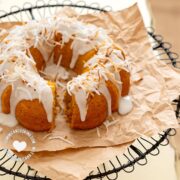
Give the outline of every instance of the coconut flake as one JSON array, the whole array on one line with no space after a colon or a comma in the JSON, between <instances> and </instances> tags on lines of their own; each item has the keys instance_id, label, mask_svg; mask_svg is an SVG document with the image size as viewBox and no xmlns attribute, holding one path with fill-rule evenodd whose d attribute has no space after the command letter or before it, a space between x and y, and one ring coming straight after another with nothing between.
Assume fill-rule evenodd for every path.
<instances>
[{"instance_id":1,"label":"coconut flake","mask_svg":"<svg viewBox=\"0 0 180 180\"><path fill-rule=\"evenodd\" d=\"M47 138L50 140L57 140L55 139L61 140L71 145L73 145L75 144L71 141L64 138L60 136L55 136Z\"/></svg>"},{"instance_id":2,"label":"coconut flake","mask_svg":"<svg viewBox=\"0 0 180 180\"><path fill-rule=\"evenodd\" d=\"M98 126L96 129L97 135L100 139L101 136Z\"/></svg>"}]
</instances>

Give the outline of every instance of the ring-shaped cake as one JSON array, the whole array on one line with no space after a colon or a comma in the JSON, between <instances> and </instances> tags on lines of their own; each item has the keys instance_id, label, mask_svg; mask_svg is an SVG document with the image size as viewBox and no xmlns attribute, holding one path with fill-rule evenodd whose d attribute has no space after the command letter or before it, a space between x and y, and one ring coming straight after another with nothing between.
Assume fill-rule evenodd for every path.
<instances>
[{"instance_id":1,"label":"ring-shaped cake","mask_svg":"<svg viewBox=\"0 0 180 180\"><path fill-rule=\"evenodd\" d=\"M67 122L71 128L78 129L89 129L94 128L102 124L114 112L118 112L123 115L129 112L132 108L131 98L129 96L130 81L129 64L122 49L115 44L104 29L80 21L75 18L63 17L56 16L38 21L32 21L24 23L1 24L0 39L0 90L1 102L0 109L1 113L0 116L10 118L14 117L21 125L30 130L35 131L45 131L52 130L55 126L55 118L60 109L62 114L66 116Z\"/></svg>"}]
</instances>

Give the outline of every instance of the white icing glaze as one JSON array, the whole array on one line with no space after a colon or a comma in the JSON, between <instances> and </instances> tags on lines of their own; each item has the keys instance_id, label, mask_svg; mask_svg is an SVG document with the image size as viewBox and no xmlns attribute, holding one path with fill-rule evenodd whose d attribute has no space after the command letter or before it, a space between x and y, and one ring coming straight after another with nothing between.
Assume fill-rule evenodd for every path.
<instances>
[{"instance_id":1,"label":"white icing glaze","mask_svg":"<svg viewBox=\"0 0 180 180\"><path fill-rule=\"evenodd\" d=\"M52 52L54 48L54 46L52 45L50 45L44 42L45 43L42 42L40 43L39 43L37 47L39 51L40 51L43 57L46 62L48 61Z\"/></svg>"},{"instance_id":2,"label":"white icing glaze","mask_svg":"<svg viewBox=\"0 0 180 180\"><path fill-rule=\"evenodd\" d=\"M14 115L10 114L8 114L0 113L0 124L6 126L11 127L15 127L13 126L17 125L17 121Z\"/></svg>"},{"instance_id":3,"label":"white icing glaze","mask_svg":"<svg viewBox=\"0 0 180 180\"><path fill-rule=\"evenodd\" d=\"M72 57L70 65L70 69L71 67L73 69L79 56L79 55L83 55L92 49L100 46L103 44L108 43L112 43L112 40L107 36L106 32L102 28L98 28L95 26L91 24L86 24L86 25L83 23L74 19L73 20L66 17L64 20L60 19L58 23L57 24L57 30L62 36L62 45L65 43L69 42L72 38L73 41L71 45L72 53Z\"/></svg>"},{"instance_id":4,"label":"white icing glaze","mask_svg":"<svg viewBox=\"0 0 180 180\"><path fill-rule=\"evenodd\" d=\"M87 103L87 97L86 93L82 90L78 90L75 94L75 99L80 112L80 115L81 121L85 121L87 113L87 108L88 110Z\"/></svg>"},{"instance_id":5,"label":"white icing glaze","mask_svg":"<svg viewBox=\"0 0 180 180\"><path fill-rule=\"evenodd\" d=\"M52 92L50 87L48 86L46 81L44 81L44 85L43 83L40 90L39 88L39 92L33 88L29 86L25 86L23 82L22 84L22 81L16 81L13 85L14 87L11 96L10 100L11 108L11 114L15 116L15 110L18 103L22 100L29 100L38 99L41 101L46 112L48 112L47 115L48 122L50 122L52 121L53 105L53 97Z\"/></svg>"},{"instance_id":6,"label":"white icing glaze","mask_svg":"<svg viewBox=\"0 0 180 180\"><path fill-rule=\"evenodd\" d=\"M62 79L66 80L68 79L70 75L69 74L66 70L66 69L61 66L58 66L55 64L48 65L48 63L43 73L46 75L44 76L50 77L47 79L52 80L54 81L58 76Z\"/></svg>"},{"instance_id":7,"label":"white icing glaze","mask_svg":"<svg viewBox=\"0 0 180 180\"><path fill-rule=\"evenodd\" d=\"M99 66L98 66L94 69L92 69L92 70L74 78L70 81L67 84L67 88L68 92L70 95L74 94L76 98L76 101L78 105L80 112L81 120L84 121L87 111L87 99L89 95L89 93L92 93L93 92L100 95L101 94L104 96L107 102L108 108L108 115L111 115L112 111L111 110L111 96L107 87L105 81L112 78L112 77L109 76L113 76L113 73L110 73L106 68ZM101 78L101 82L100 80Z\"/></svg>"},{"instance_id":8,"label":"white icing glaze","mask_svg":"<svg viewBox=\"0 0 180 180\"><path fill-rule=\"evenodd\" d=\"M78 76L67 83L67 88L63 83L62 87L66 89L70 95L75 95L76 100L80 113L81 119L83 122L86 118L87 110L87 100L89 93L93 92L98 94L102 93L105 97L108 105L108 115L111 115L111 97L104 81L110 80L119 88L119 95L122 89L120 79L117 75L122 68L127 69L129 63L123 58L121 50L113 49L113 41L108 37L106 31L91 24L85 24L72 18L62 17L52 17L48 19L44 19L39 22L31 21L22 26L17 26L8 32L9 34L0 45L0 59L4 61L0 65L0 76L5 84L13 84L13 89L10 101L11 105L11 114L15 114L15 108L18 102L24 99L26 100L39 99L42 103L46 111L49 123L52 119L53 111L53 96L51 88L49 87L47 83L38 73L35 66L35 62L32 57L27 55L27 50L32 46L37 47L43 56L46 62L47 62L44 74L50 77L61 85L61 81L57 81L58 77L64 80L68 80L69 76L65 69L59 66L62 59L61 54L57 65L51 64L53 60L53 49L56 43L54 39L56 33L60 33L62 36L62 42L57 42L62 45L62 46L72 40L71 48L72 50L72 57L70 65L70 68L74 68L79 56L83 55L94 48L98 48L98 53L84 65L89 67L90 71L80 76ZM5 87L0 85L0 95L1 95ZM119 105L123 102L123 98L121 98ZM99 85L102 79L103 83Z\"/></svg>"},{"instance_id":9,"label":"white icing glaze","mask_svg":"<svg viewBox=\"0 0 180 180\"><path fill-rule=\"evenodd\" d=\"M99 92L101 92L106 99L108 107L108 115L109 117L112 113L111 106L111 96L105 82L103 83L101 83L99 89L98 88Z\"/></svg>"},{"instance_id":10,"label":"white icing glaze","mask_svg":"<svg viewBox=\"0 0 180 180\"><path fill-rule=\"evenodd\" d=\"M124 115L128 113L132 110L133 106L132 101L130 96L123 96L125 97L121 97L119 103L119 110L118 110L121 115Z\"/></svg>"},{"instance_id":11,"label":"white icing glaze","mask_svg":"<svg viewBox=\"0 0 180 180\"><path fill-rule=\"evenodd\" d=\"M70 68L72 69L74 68L79 56L79 55L83 55L87 52L91 50L93 48L94 48L91 44L87 44L87 42L82 41L78 40L74 40L72 43L72 46L71 47L73 51L72 60L71 58Z\"/></svg>"},{"instance_id":12,"label":"white icing glaze","mask_svg":"<svg viewBox=\"0 0 180 180\"><path fill-rule=\"evenodd\" d=\"M121 94L122 86L121 77L119 71L114 73L115 77L115 79L120 83L116 83L116 85L117 85L120 92Z\"/></svg>"},{"instance_id":13,"label":"white icing glaze","mask_svg":"<svg viewBox=\"0 0 180 180\"><path fill-rule=\"evenodd\" d=\"M119 94L118 103L121 99L122 85L121 83L117 83L117 85L119 92ZM121 82L121 77L119 71L117 72L115 72L115 77L118 82ZM118 108L119 110L120 103L119 103L118 104Z\"/></svg>"}]
</instances>

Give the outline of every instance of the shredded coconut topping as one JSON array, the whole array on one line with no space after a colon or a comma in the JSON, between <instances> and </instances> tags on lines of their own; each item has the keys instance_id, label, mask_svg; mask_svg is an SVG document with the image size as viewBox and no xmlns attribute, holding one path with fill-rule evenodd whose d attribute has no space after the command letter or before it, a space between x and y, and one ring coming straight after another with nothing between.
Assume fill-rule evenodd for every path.
<instances>
[{"instance_id":1,"label":"shredded coconut topping","mask_svg":"<svg viewBox=\"0 0 180 180\"><path fill-rule=\"evenodd\" d=\"M119 87L121 83L120 78L117 78L117 74L121 68L128 70L129 62L125 60L121 50L113 47L113 41L108 36L105 30L97 27L91 24L86 24L73 18L69 18L65 16L56 16L38 21L31 21L21 26L16 26L8 31L0 29L0 37L3 36L0 40L0 81L4 83L12 84L15 91L16 92L14 96L17 97L19 91L23 92L23 99L26 94L26 99L32 100L35 95L43 104L47 113L49 121L52 120L53 108L53 98L52 91L47 82L41 77L36 68L36 64L29 50L32 47L37 48L43 56L46 62L49 62L52 58L54 47L58 44L62 46L72 40L71 46L72 52L72 58L70 63L70 67L72 70L75 66L79 56L83 55L93 49L97 49L97 54L92 57L83 67L88 67L89 71L75 77L66 84L62 83L59 79L66 81L70 76L62 69L58 71L51 76L48 71L40 72L40 73L56 82L57 86L67 90L70 95L77 95L78 91L82 90L86 99L92 92L99 94L104 93L107 99L110 97L105 87L106 81L110 80ZM85 107L81 117L85 119L87 108L85 100L83 103ZM60 42L56 42L55 38L58 33L62 35ZM62 59L61 55L55 68L58 69ZM15 87L20 81L25 87ZM108 101L110 106L111 101L109 99ZM78 94L77 101L80 99ZM51 71L50 66L48 70Z\"/></svg>"},{"instance_id":2,"label":"shredded coconut topping","mask_svg":"<svg viewBox=\"0 0 180 180\"><path fill-rule=\"evenodd\" d=\"M50 140L58 139L63 141L71 145L74 145L74 143L69 140L68 140L61 136L55 136L47 138Z\"/></svg>"}]
</instances>

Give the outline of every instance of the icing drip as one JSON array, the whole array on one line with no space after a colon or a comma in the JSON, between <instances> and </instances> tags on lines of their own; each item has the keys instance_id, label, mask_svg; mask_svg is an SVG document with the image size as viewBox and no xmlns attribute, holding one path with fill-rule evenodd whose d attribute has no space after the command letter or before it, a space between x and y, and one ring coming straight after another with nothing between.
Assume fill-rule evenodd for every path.
<instances>
[{"instance_id":1,"label":"icing drip","mask_svg":"<svg viewBox=\"0 0 180 180\"><path fill-rule=\"evenodd\" d=\"M72 46L71 47L73 51L72 60L71 58L70 68L72 69L74 68L76 63L79 56L80 55L82 55L89 51L93 48L94 48L91 44L87 44L87 42L84 42L79 40L75 40L72 42Z\"/></svg>"},{"instance_id":2,"label":"icing drip","mask_svg":"<svg viewBox=\"0 0 180 180\"><path fill-rule=\"evenodd\" d=\"M50 122L52 121L53 105L53 97L51 89L48 85L47 87L45 83L43 88L43 83L42 85L42 89L39 89L39 92L38 92L33 88L30 86L25 86L25 84L21 81L15 81L17 82L13 83L13 89L10 100L11 108L11 114L15 116L15 109L18 103L22 100L27 100L38 99L41 101L46 112L48 112L47 115L48 122ZM44 82L46 83L46 81ZM47 95L48 93L48 97Z\"/></svg>"},{"instance_id":3,"label":"icing drip","mask_svg":"<svg viewBox=\"0 0 180 180\"><path fill-rule=\"evenodd\" d=\"M101 82L99 89L98 88L99 92L101 92L103 94L106 99L108 107L108 115L110 116L112 114L111 105L111 96L105 82L105 80L102 84Z\"/></svg>"},{"instance_id":4,"label":"icing drip","mask_svg":"<svg viewBox=\"0 0 180 180\"><path fill-rule=\"evenodd\" d=\"M119 83L116 85L118 86L119 94L118 102L120 102L121 98L122 85L123 84ZM119 71L117 72L115 72L115 77L118 82L121 82L121 77ZM118 108L119 110L119 105L121 104L118 104Z\"/></svg>"},{"instance_id":5,"label":"icing drip","mask_svg":"<svg viewBox=\"0 0 180 180\"><path fill-rule=\"evenodd\" d=\"M93 92L99 95L102 94L106 99L108 107L108 115L111 115L112 111L111 110L111 96L108 89L106 85L106 80L111 79L115 78L114 77L113 73L110 73L106 68L99 66L90 71L74 78L70 81L67 84L67 88L68 92L70 95L74 94L76 98L76 102L80 111L80 116L82 121L84 121L86 116L87 110L87 99L89 95L89 93L92 93Z\"/></svg>"},{"instance_id":6,"label":"icing drip","mask_svg":"<svg viewBox=\"0 0 180 180\"><path fill-rule=\"evenodd\" d=\"M80 112L80 115L81 121L85 121L87 113L87 108L88 110L87 103L87 97L86 93L82 90L78 90L74 95L75 95L75 99Z\"/></svg>"},{"instance_id":7,"label":"icing drip","mask_svg":"<svg viewBox=\"0 0 180 180\"><path fill-rule=\"evenodd\" d=\"M132 101L130 96L123 96L125 97L121 97L119 103L119 110L118 110L121 115L124 115L128 113L132 110L133 106Z\"/></svg>"},{"instance_id":8,"label":"icing drip","mask_svg":"<svg viewBox=\"0 0 180 180\"><path fill-rule=\"evenodd\" d=\"M0 113L0 124L3 125L10 127L13 127L18 124L16 119L14 115L10 114L8 114Z\"/></svg>"},{"instance_id":9,"label":"icing drip","mask_svg":"<svg viewBox=\"0 0 180 180\"><path fill-rule=\"evenodd\" d=\"M43 56L44 60L47 62L49 59L52 52L54 48L54 46L52 45L50 45L44 42L45 43L41 42L37 47L39 51L40 51Z\"/></svg>"},{"instance_id":10,"label":"icing drip","mask_svg":"<svg viewBox=\"0 0 180 180\"><path fill-rule=\"evenodd\" d=\"M38 99L42 102L42 103L47 115L47 118L48 122L52 122L53 118L53 109L54 99L51 88L49 86L45 86L47 87L43 90L42 90L40 95L42 96Z\"/></svg>"},{"instance_id":11,"label":"icing drip","mask_svg":"<svg viewBox=\"0 0 180 180\"><path fill-rule=\"evenodd\" d=\"M119 71L114 73L115 77L115 79L120 83L116 83L121 94L122 86L121 77Z\"/></svg>"}]
</instances>

